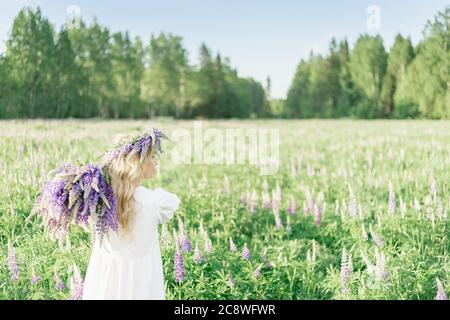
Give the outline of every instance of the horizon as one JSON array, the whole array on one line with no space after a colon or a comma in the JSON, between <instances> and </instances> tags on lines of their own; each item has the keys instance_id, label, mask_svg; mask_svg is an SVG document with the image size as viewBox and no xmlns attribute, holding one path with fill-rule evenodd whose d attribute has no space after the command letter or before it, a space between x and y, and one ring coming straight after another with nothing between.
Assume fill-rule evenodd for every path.
<instances>
[{"instance_id":1,"label":"horizon","mask_svg":"<svg viewBox=\"0 0 450 320\"><path fill-rule=\"evenodd\" d=\"M113 32L128 32L132 38L139 37L147 44L151 36L162 32L171 33L183 38L183 44L188 53L190 64L197 65L199 47L203 42L214 52L230 58L231 66L237 70L240 76L253 78L265 86L267 75L271 78L271 97L278 99L284 99L290 86L298 64L301 59L307 59L311 51L320 54L327 54L329 42L333 37L339 40L347 39L351 48L360 34L380 35L388 52L396 35L400 34L411 39L415 47L422 38L422 32L427 22L448 5L445 1L435 1L431 4L421 1L361 1L351 0L342 5L323 0L312 4L304 4L288 1L256 4L256 0L239 3L235 0L224 3L209 4L207 8L198 0L187 3L176 0L159 3L152 1L146 3L136 0L123 3L112 1L105 5L101 3L89 3L85 0L52 2L48 1L21 1L0 4L0 52L2 52L14 19L22 8L27 7L35 8L39 7L57 31L62 27L72 11L79 11L82 19L89 25L96 16L99 24L108 28ZM264 23L272 18L275 23ZM414 10L405 14L405 8ZM294 41L299 35L303 41ZM202 20L189 19L196 16ZM324 10L323 5L327 6L329 10ZM322 15L324 20L316 19ZM233 17L232 24L227 23ZM129 15L124 18L124 13Z\"/></svg>"}]
</instances>

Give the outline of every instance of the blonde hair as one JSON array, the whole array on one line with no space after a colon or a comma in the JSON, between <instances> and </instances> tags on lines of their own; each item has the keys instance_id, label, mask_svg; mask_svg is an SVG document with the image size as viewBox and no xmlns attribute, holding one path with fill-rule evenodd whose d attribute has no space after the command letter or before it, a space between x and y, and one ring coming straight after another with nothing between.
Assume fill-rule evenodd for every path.
<instances>
[{"instance_id":1,"label":"blonde hair","mask_svg":"<svg viewBox=\"0 0 450 320\"><path fill-rule=\"evenodd\" d=\"M139 153L129 153L114 159L109 165L109 170L111 178L111 185L116 198L117 211L119 226L119 234L124 235L129 234L131 222L132 222L136 211L134 197L134 191L138 182L144 178L144 166L147 160L152 154L154 148L149 148L144 160L141 164ZM131 137L131 135L119 135L114 138L116 144L122 141L125 141Z\"/></svg>"}]
</instances>

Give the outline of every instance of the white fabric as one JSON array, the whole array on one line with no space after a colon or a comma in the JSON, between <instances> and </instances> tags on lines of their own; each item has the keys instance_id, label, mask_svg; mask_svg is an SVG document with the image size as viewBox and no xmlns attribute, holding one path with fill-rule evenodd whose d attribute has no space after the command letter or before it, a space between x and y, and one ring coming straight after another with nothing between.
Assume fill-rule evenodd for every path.
<instances>
[{"instance_id":1,"label":"white fabric","mask_svg":"<svg viewBox=\"0 0 450 320\"><path fill-rule=\"evenodd\" d=\"M159 188L151 190L141 186L135 189L134 196L136 203L136 213L130 227L129 238L121 238L114 232L109 232L99 246L99 241L95 241L89 262L85 278L83 294L83 300L116 299L165 299L164 278L158 233L158 224L164 223L170 219L179 206L180 200L176 195Z\"/></svg>"}]
</instances>

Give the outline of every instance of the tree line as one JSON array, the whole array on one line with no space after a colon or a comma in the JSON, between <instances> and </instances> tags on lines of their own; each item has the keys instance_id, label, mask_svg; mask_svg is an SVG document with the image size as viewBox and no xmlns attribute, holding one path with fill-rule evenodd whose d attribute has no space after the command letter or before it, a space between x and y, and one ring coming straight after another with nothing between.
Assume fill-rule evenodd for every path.
<instances>
[{"instance_id":1,"label":"tree line","mask_svg":"<svg viewBox=\"0 0 450 320\"><path fill-rule=\"evenodd\" d=\"M264 86L254 79L240 76L228 58L214 52L204 44L200 46L198 64L189 64L188 54L180 37L167 32L151 36L147 44L139 37L131 38L128 32L112 32L95 20L89 25L80 20L76 28L63 26L58 32L39 9L23 8L14 20L4 53L0 57L0 118L64 118L68 117L137 118L160 116L172 116L178 118L252 118L263 117L318 118L352 117L359 118L450 118L450 32L449 28L450 6L426 24L423 40L414 48L409 38L398 35L392 47L387 51L380 36L360 35L352 49L346 40L332 40L326 56L311 53L309 58L300 61L286 98L282 100L270 99L270 77Z\"/></svg>"},{"instance_id":2,"label":"tree line","mask_svg":"<svg viewBox=\"0 0 450 320\"><path fill-rule=\"evenodd\" d=\"M300 61L281 113L286 117L316 118L354 117L359 118L450 118L450 6L438 13L432 21L428 21L423 33L424 37L417 47L413 46L410 39L398 34L389 52L385 50L381 36L360 35L351 51L346 40L338 42L334 39L331 41L329 51L326 56L310 54L309 59Z\"/></svg>"},{"instance_id":3,"label":"tree line","mask_svg":"<svg viewBox=\"0 0 450 320\"><path fill-rule=\"evenodd\" d=\"M39 9L23 8L14 20L6 46L5 54L0 57L0 118L56 118L75 117L134 118L160 116L221 118L238 117L263 117L269 115L269 105L263 85L251 78L240 77L236 69L232 68L229 59L211 51L205 44L201 44L198 65L189 65L187 51L183 47L182 38L166 32L151 37L147 46L139 37L132 39L127 32L112 33L95 20L89 26L83 21L79 21L77 28L63 26L58 33Z\"/></svg>"}]
</instances>

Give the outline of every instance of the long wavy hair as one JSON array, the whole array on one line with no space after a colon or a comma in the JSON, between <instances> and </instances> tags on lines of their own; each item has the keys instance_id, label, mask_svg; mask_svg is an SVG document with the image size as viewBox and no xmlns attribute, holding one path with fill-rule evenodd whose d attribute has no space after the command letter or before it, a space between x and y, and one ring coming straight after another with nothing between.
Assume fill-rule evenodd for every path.
<instances>
[{"instance_id":1,"label":"long wavy hair","mask_svg":"<svg viewBox=\"0 0 450 320\"><path fill-rule=\"evenodd\" d=\"M116 198L117 211L119 226L119 235L123 236L129 234L131 224L134 218L136 210L135 203L133 195L135 189L140 180L144 178L145 165L149 157L151 158L153 153L153 148L149 148L145 160L141 163L139 153L129 153L114 159L108 166L111 178L111 185ZM116 144L131 137L131 135L119 135L114 139Z\"/></svg>"}]
</instances>

